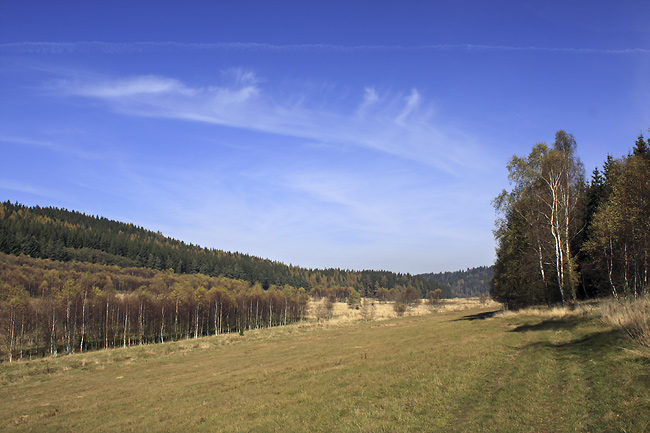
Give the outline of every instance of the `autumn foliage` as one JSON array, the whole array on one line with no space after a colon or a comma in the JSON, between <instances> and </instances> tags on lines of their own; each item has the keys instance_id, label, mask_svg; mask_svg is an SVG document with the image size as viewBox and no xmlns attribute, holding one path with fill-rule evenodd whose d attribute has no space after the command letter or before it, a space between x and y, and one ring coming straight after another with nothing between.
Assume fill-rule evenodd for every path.
<instances>
[{"instance_id":1,"label":"autumn foliage","mask_svg":"<svg viewBox=\"0 0 650 433\"><path fill-rule=\"evenodd\" d=\"M491 296L511 308L540 304L575 304L577 300L610 295L614 298L638 298L650 290L650 139L639 136L631 153L619 159L608 157L602 170L595 169L590 184L584 182L584 170L577 156L575 138L563 131L558 131L553 146L549 147L542 143L536 145L527 157L513 156L508 166L511 190L502 192L493 202L500 215L494 233L498 243L491 287Z\"/></svg>"},{"instance_id":2,"label":"autumn foliage","mask_svg":"<svg viewBox=\"0 0 650 433\"><path fill-rule=\"evenodd\" d=\"M64 262L0 254L0 313L1 333L0 358L7 360L38 356L80 352L95 349L146 344L282 325L301 319L305 315L308 297L303 288L271 286L266 291L258 284L222 277L211 277L200 274L179 275L171 271L160 271L138 268L124 268L76 262Z\"/></svg>"}]
</instances>

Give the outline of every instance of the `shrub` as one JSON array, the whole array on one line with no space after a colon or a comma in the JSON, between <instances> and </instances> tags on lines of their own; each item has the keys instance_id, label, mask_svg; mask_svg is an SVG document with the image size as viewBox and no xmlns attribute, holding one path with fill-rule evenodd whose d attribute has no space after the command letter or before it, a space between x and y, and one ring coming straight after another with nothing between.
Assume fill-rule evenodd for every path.
<instances>
[{"instance_id":1,"label":"shrub","mask_svg":"<svg viewBox=\"0 0 650 433\"><path fill-rule=\"evenodd\" d=\"M394 311L396 312L398 316L403 316L407 308L406 304L405 304L401 302L396 302L393 307Z\"/></svg>"},{"instance_id":2,"label":"shrub","mask_svg":"<svg viewBox=\"0 0 650 433\"><path fill-rule=\"evenodd\" d=\"M433 291L430 291L427 295L427 303L431 306L437 306L441 304L442 298L442 293L441 289L437 289Z\"/></svg>"},{"instance_id":3,"label":"shrub","mask_svg":"<svg viewBox=\"0 0 650 433\"><path fill-rule=\"evenodd\" d=\"M372 301L366 298L367 299L363 299L362 303L361 312L362 319L365 321L370 321L374 320L376 309L374 301Z\"/></svg>"},{"instance_id":4,"label":"shrub","mask_svg":"<svg viewBox=\"0 0 650 433\"><path fill-rule=\"evenodd\" d=\"M319 322L322 320L330 320L333 315L334 303L330 297L325 297L321 302L317 304L315 310L315 314Z\"/></svg>"},{"instance_id":5,"label":"shrub","mask_svg":"<svg viewBox=\"0 0 650 433\"><path fill-rule=\"evenodd\" d=\"M353 308L358 307L358 306L361 302L361 295L353 288L352 288L347 299L347 303L349 307L349 308Z\"/></svg>"},{"instance_id":6,"label":"shrub","mask_svg":"<svg viewBox=\"0 0 650 433\"><path fill-rule=\"evenodd\" d=\"M402 290L399 297L399 301L409 306L415 306L419 305L420 301L420 295L419 290L411 286L409 286Z\"/></svg>"}]
</instances>

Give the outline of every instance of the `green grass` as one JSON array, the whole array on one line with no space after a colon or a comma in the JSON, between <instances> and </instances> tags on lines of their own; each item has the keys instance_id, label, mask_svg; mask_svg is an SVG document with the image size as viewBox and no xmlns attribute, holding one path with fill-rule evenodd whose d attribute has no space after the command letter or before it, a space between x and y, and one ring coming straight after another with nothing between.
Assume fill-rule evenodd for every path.
<instances>
[{"instance_id":1,"label":"green grass","mask_svg":"<svg viewBox=\"0 0 650 433\"><path fill-rule=\"evenodd\" d=\"M288 327L224 336L0 365L0 429L10 431L161 431L403 432L442 431L545 432L650 431L650 358L614 328L591 319L571 317L555 319L534 316L492 317L486 308L332 327Z\"/></svg>"}]
</instances>

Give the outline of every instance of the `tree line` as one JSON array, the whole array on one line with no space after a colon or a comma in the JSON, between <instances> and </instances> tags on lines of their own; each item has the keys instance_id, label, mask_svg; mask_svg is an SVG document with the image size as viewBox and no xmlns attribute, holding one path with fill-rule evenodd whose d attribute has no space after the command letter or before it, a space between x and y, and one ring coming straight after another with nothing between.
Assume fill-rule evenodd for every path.
<instances>
[{"instance_id":1,"label":"tree line","mask_svg":"<svg viewBox=\"0 0 650 433\"><path fill-rule=\"evenodd\" d=\"M616 298L627 296L637 297L649 289L648 279L650 244L650 140L639 135L629 155L618 158L608 156L601 169L594 169L590 182L585 181L584 167L576 153L577 147L575 138L567 132L559 130L551 147L543 143L535 144L527 157L513 156L507 166L512 190L503 190L493 203L499 215L494 232L497 243L494 275L490 283L490 292L493 298L512 308L536 304L570 304L579 299L610 295Z\"/></svg>"},{"instance_id":2,"label":"tree line","mask_svg":"<svg viewBox=\"0 0 650 433\"><path fill-rule=\"evenodd\" d=\"M303 288L271 286L265 290L260 285L224 277L211 277L200 274L176 274L172 271L160 271L137 268L123 268L76 262L64 262L0 254L0 316L1 332L0 359L12 360L48 355L66 354L104 348L123 347L255 329L287 324L304 318L309 298Z\"/></svg>"},{"instance_id":3,"label":"tree line","mask_svg":"<svg viewBox=\"0 0 650 433\"><path fill-rule=\"evenodd\" d=\"M489 294L489 283L493 274L493 270L492 266L481 266L479 267L465 269L467 270L451 271L436 273L421 274L422 277L431 279L441 284L448 286L453 296L462 297L477 297Z\"/></svg>"},{"instance_id":4,"label":"tree line","mask_svg":"<svg viewBox=\"0 0 650 433\"><path fill-rule=\"evenodd\" d=\"M265 290L272 286L283 286L302 287L309 291L313 289L326 289L334 287L352 287L363 296L374 297L380 288L389 290L402 287L413 287L424 297L431 291L441 289L446 295L451 295L449 291L434 281L417 276L386 271L365 270L359 271L336 269L310 269L261 258L246 254L205 248L166 237L162 233L150 231L132 224L123 223L96 216L89 216L79 212L51 207L27 206L7 201L0 204L0 252L13 255L23 254L30 257L66 261L79 261L125 267L137 267L163 271L172 270L177 274L202 274L215 277L220 276L261 285Z\"/></svg>"},{"instance_id":5,"label":"tree line","mask_svg":"<svg viewBox=\"0 0 650 433\"><path fill-rule=\"evenodd\" d=\"M352 306L361 304L361 295L353 287L333 286L326 288L319 286L309 293L303 288L273 285L265 289L260 285L221 276L212 277L201 274L177 274L172 270L161 271L142 268L110 266L73 261L67 262L0 254L0 361L75 353L92 350L148 344L184 339L284 325L304 319L310 297L346 301ZM398 286L390 290L383 288L378 289L378 301L390 301L410 305L419 300L422 294L412 286ZM429 292L436 300L442 296L441 289Z\"/></svg>"},{"instance_id":6,"label":"tree line","mask_svg":"<svg viewBox=\"0 0 650 433\"><path fill-rule=\"evenodd\" d=\"M344 301L364 296L386 301L395 301L412 297L449 296L449 290L442 291L439 284L420 277L383 271L314 270L284 264L239 253L230 253L184 243L132 225L54 208L31 207L5 202L0 205L0 359L8 360L158 342L282 325L304 318L309 296Z\"/></svg>"}]
</instances>

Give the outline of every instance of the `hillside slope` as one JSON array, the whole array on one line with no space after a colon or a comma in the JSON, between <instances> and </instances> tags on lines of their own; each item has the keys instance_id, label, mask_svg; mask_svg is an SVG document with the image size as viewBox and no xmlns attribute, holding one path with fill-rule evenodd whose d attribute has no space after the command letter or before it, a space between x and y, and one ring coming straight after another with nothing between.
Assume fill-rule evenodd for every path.
<instances>
[{"instance_id":1,"label":"hillside slope","mask_svg":"<svg viewBox=\"0 0 650 433\"><path fill-rule=\"evenodd\" d=\"M73 260L124 267L137 267L158 270L172 270L178 274L202 274L215 277L220 276L247 281L253 284L259 284L264 288L287 285L298 288L326 290L341 287L351 287L365 296L375 296L379 289L399 289L412 286L424 297L428 292L441 288L444 296L449 297L451 293L435 281L412 275L376 270L308 269L246 254L205 248L170 238L134 225L110 220L97 216L89 216L78 212L48 207L31 207L5 202L0 204L0 252L15 255L23 254L31 257L64 261Z\"/></svg>"}]
</instances>

